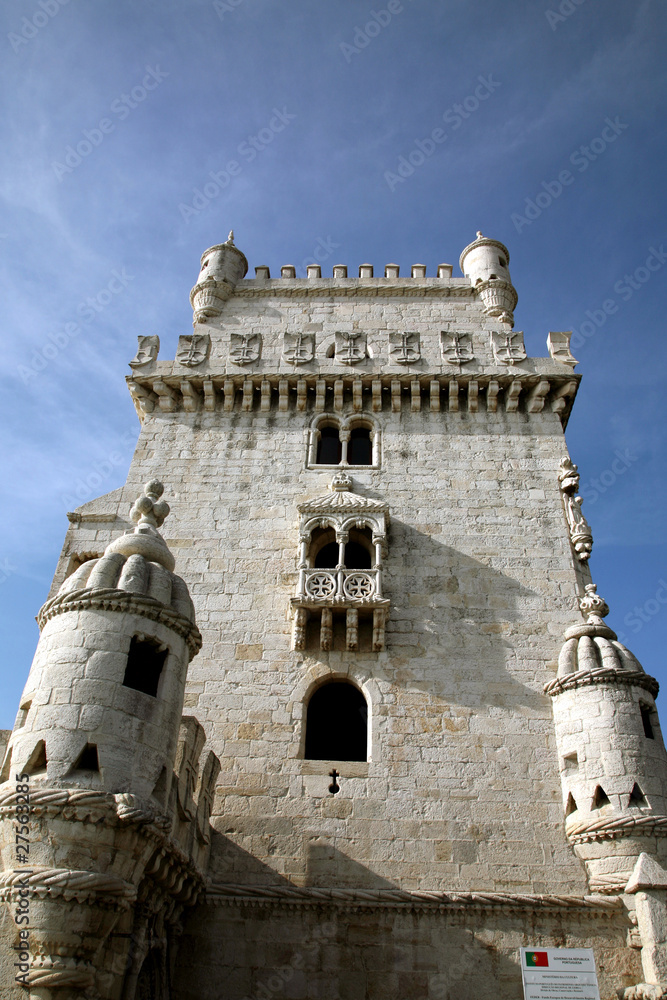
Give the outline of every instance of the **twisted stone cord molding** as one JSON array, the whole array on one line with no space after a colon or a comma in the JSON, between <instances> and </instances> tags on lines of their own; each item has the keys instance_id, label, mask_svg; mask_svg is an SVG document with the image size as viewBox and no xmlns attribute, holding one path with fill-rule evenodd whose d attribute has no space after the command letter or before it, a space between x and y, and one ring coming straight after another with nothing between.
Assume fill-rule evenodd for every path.
<instances>
[{"instance_id":1,"label":"twisted stone cord molding","mask_svg":"<svg viewBox=\"0 0 667 1000\"><path fill-rule=\"evenodd\" d=\"M78 988L86 988L92 985L94 978L93 968L89 966L79 967L71 967L63 963L60 967L56 960L51 967L39 967L32 966L26 976L30 987L49 988L61 988L65 987Z\"/></svg>"},{"instance_id":2,"label":"twisted stone cord molding","mask_svg":"<svg viewBox=\"0 0 667 1000\"><path fill-rule=\"evenodd\" d=\"M124 824L152 824L161 831L168 831L171 826L171 819L167 816L159 813L151 806L130 793L105 793L94 790L76 789L62 789L50 787L32 787L29 793L31 812L38 816L43 809L53 814L67 810L69 814L74 809L85 810L85 815L77 816L68 815L67 819L83 819L94 810L106 811ZM18 794L14 787L0 794L0 819L5 812L14 810Z\"/></svg>"},{"instance_id":3,"label":"twisted stone cord molding","mask_svg":"<svg viewBox=\"0 0 667 1000\"><path fill-rule=\"evenodd\" d=\"M566 836L571 843L576 844L599 840L613 839L632 836L652 836L663 837L667 836L667 816L613 817L592 822L566 824Z\"/></svg>"},{"instance_id":4,"label":"twisted stone cord molding","mask_svg":"<svg viewBox=\"0 0 667 1000\"><path fill-rule=\"evenodd\" d=\"M553 697L567 690L571 690L585 686L608 683L630 685L641 687L648 691L654 698L658 695L659 685L655 679L642 671L614 670L607 668L598 668L588 671L579 671L551 680L544 685L544 690L546 694Z\"/></svg>"},{"instance_id":5,"label":"twisted stone cord molding","mask_svg":"<svg viewBox=\"0 0 667 1000\"><path fill-rule=\"evenodd\" d=\"M197 627L185 617L153 598L111 588L86 588L59 595L46 602L37 616L39 627L43 628L47 621L59 614L90 609L136 614L165 625L186 641L192 658L202 646L202 637Z\"/></svg>"},{"instance_id":6,"label":"twisted stone cord molding","mask_svg":"<svg viewBox=\"0 0 667 1000\"><path fill-rule=\"evenodd\" d=\"M28 887L38 896L66 892L70 892L78 895L98 895L113 896L131 902L136 898L136 888L129 883L113 875L87 871L52 868L33 868L0 873L0 893L8 894L15 888L23 888L27 878Z\"/></svg>"},{"instance_id":7,"label":"twisted stone cord molding","mask_svg":"<svg viewBox=\"0 0 667 1000\"><path fill-rule=\"evenodd\" d=\"M342 905L375 907L382 906L422 907L501 906L534 909L564 909L597 910L610 913L619 909L623 905L619 899L593 896L520 894L496 892L453 892L431 891L322 889L291 886L271 887L214 884L207 889L206 898L208 903L287 904L317 905L326 903Z\"/></svg>"},{"instance_id":8,"label":"twisted stone cord molding","mask_svg":"<svg viewBox=\"0 0 667 1000\"><path fill-rule=\"evenodd\" d=\"M589 887L592 892L605 894L623 892L632 874L631 870L625 873L596 874L589 879Z\"/></svg>"}]
</instances>

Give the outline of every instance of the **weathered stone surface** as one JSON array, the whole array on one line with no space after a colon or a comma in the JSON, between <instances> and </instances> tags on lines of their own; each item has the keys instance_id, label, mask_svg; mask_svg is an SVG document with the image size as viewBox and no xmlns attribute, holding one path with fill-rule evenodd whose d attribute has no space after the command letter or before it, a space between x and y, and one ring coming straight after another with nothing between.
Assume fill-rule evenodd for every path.
<instances>
[{"instance_id":1,"label":"weathered stone surface","mask_svg":"<svg viewBox=\"0 0 667 1000\"><path fill-rule=\"evenodd\" d=\"M463 254L466 278L452 278L450 266L427 278L420 264L404 279L393 264L380 279L364 264L357 280L337 265L334 277L296 278L292 267L243 280L247 262L231 240L206 252L192 297L196 324L175 362L150 358L134 366L130 384L142 427L126 486L74 511L45 615L66 599L67 609L47 618L28 688L31 698L13 742L23 767L33 734L52 746L49 781L66 786L65 762L96 732L100 748L114 746L115 795L140 791L169 816L170 835L192 865L209 856L207 901L193 908L175 961L172 998L252 996L371 998L517 997L520 945L594 947L604 1000L662 973L661 900L644 911L622 892L641 852L663 859L667 765L656 715L653 741L642 727L642 706L654 713L655 685L600 619L576 519L567 503L576 489L563 432L579 381L561 349L548 358L525 358L521 333L511 331L515 298L504 245L479 235ZM131 901L108 934L105 952L109 979L95 981L102 997L166 996L166 956L148 951L146 933L176 942L169 893L157 897L134 959L124 950L142 907ZM305 759L308 700L330 680L351 682L362 694L368 717L367 760ZM150 635L182 664L181 701L160 715L122 683L130 639L150 619ZM129 513L142 483L159 474L167 484L172 510L165 529L169 558L150 529L136 542ZM115 819L96 845L77 847L81 871L114 845ZM159 884L179 883L175 847L158 864ZM339 437L341 457L320 465L318 449L326 431ZM184 676L194 628L188 591L203 644ZM75 835L62 828L63 864L74 862ZM362 433L371 445L364 461L354 465L354 438ZM122 859L145 850L144 840L125 837ZM574 625L586 586L592 619ZM348 543L366 551L367 563L348 565ZM140 866L117 876L142 891ZM143 807L130 799L118 806L124 817L138 816ZM78 606L90 588L107 606ZM333 562L315 563L319 552L334 544ZM155 517L142 500L134 515ZM570 793L578 802L565 824Z\"/></svg>"}]
</instances>

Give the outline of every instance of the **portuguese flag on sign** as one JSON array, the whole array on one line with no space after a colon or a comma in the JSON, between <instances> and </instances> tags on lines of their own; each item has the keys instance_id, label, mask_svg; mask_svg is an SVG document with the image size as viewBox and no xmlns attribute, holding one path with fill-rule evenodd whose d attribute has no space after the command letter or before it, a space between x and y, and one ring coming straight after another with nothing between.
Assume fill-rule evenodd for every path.
<instances>
[{"instance_id":1,"label":"portuguese flag on sign","mask_svg":"<svg viewBox=\"0 0 667 1000\"><path fill-rule=\"evenodd\" d=\"M526 967L548 967L549 964L548 959L548 953L545 951L527 951L525 954Z\"/></svg>"}]
</instances>

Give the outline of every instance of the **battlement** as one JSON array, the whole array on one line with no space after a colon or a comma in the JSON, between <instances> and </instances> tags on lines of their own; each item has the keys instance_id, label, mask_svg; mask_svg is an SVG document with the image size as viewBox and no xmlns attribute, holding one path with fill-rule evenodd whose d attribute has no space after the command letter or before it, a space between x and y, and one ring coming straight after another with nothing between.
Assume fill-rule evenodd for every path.
<instances>
[{"instance_id":1,"label":"battlement","mask_svg":"<svg viewBox=\"0 0 667 1000\"><path fill-rule=\"evenodd\" d=\"M358 277L348 274L348 266L341 264L333 265L331 277L323 276L321 266L317 264L307 265L306 281L322 281L327 283L340 281L353 282L351 286L357 288L361 282L373 282L368 287L387 287L387 282L412 282L427 279L427 266L422 264L412 264L410 276L400 277L400 266L392 263L385 265L383 276L374 276L374 265L367 263L358 266ZM303 277L297 277L295 265L282 265L280 278L271 278L270 269L267 265L255 266L255 279L244 279L241 284L245 286L249 283L275 281L303 281ZM429 282L432 286L434 279L439 282L450 281L469 287L470 283L467 278L452 278L453 264L442 263L438 265L436 279L430 277Z\"/></svg>"}]
</instances>

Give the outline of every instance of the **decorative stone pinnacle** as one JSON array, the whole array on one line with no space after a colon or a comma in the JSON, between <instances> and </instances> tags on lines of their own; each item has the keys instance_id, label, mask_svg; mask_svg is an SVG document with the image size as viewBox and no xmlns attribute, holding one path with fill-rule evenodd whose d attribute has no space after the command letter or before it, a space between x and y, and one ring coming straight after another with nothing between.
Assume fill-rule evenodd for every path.
<instances>
[{"instance_id":1,"label":"decorative stone pinnacle","mask_svg":"<svg viewBox=\"0 0 667 1000\"><path fill-rule=\"evenodd\" d=\"M580 600L579 605L581 612L587 617L589 625L604 625L602 618L606 617L609 613L609 608L605 600L596 593L598 585L592 584L585 585L585 596Z\"/></svg>"},{"instance_id":2,"label":"decorative stone pinnacle","mask_svg":"<svg viewBox=\"0 0 667 1000\"><path fill-rule=\"evenodd\" d=\"M134 533L151 533L161 526L170 511L169 505L164 501L160 499L164 491L164 485L158 480L152 480L144 486L144 492L135 502L130 513L131 518L137 525Z\"/></svg>"},{"instance_id":3,"label":"decorative stone pinnacle","mask_svg":"<svg viewBox=\"0 0 667 1000\"><path fill-rule=\"evenodd\" d=\"M483 235L481 231L477 231L476 234L477 239L483 238Z\"/></svg>"},{"instance_id":4,"label":"decorative stone pinnacle","mask_svg":"<svg viewBox=\"0 0 667 1000\"><path fill-rule=\"evenodd\" d=\"M226 244L234 246L234 231L230 230L227 240L226 239Z\"/></svg>"},{"instance_id":5,"label":"decorative stone pinnacle","mask_svg":"<svg viewBox=\"0 0 667 1000\"><path fill-rule=\"evenodd\" d=\"M330 485L330 489L335 492L348 491L352 488L352 478L344 472L340 472L334 476Z\"/></svg>"}]
</instances>

